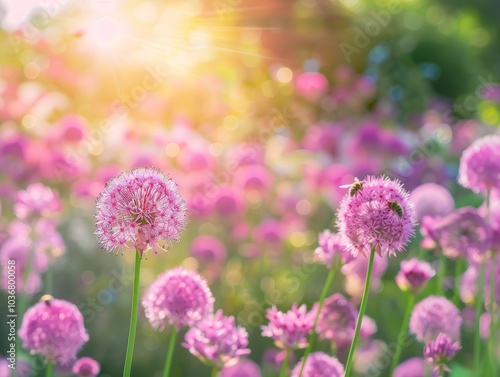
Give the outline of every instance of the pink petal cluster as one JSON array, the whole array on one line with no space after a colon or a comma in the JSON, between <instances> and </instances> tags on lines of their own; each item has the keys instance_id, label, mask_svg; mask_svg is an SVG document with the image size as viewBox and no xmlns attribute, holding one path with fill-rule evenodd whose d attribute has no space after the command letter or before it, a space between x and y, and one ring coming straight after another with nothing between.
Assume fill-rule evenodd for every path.
<instances>
[{"instance_id":1,"label":"pink petal cluster","mask_svg":"<svg viewBox=\"0 0 500 377\"><path fill-rule=\"evenodd\" d=\"M96 205L96 234L102 247L109 251L131 247L135 247L141 254L150 247L157 253L159 249L168 249L169 242L179 240L180 233L184 230L186 222L186 204L180 195L177 184L161 171L154 168L138 168L124 173L112 179L107 183L103 192L99 195Z\"/></svg>"},{"instance_id":2,"label":"pink petal cluster","mask_svg":"<svg viewBox=\"0 0 500 377\"><path fill-rule=\"evenodd\" d=\"M434 340L427 342L424 348L423 353L424 358L428 363L432 364L435 369L443 366L447 371L446 363L453 359L461 347L459 342L454 342L449 336L444 333L440 333Z\"/></svg>"},{"instance_id":3,"label":"pink petal cluster","mask_svg":"<svg viewBox=\"0 0 500 377\"><path fill-rule=\"evenodd\" d=\"M337 359L322 352L315 352L310 354L305 363L302 374L302 377L344 377L344 367ZM291 377L299 377L303 362L302 358L296 365L292 371Z\"/></svg>"},{"instance_id":4,"label":"pink petal cluster","mask_svg":"<svg viewBox=\"0 0 500 377\"><path fill-rule=\"evenodd\" d=\"M416 221L414 208L408 199L408 194L398 181L391 180L385 177L376 177L370 176L357 184L362 187L354 191L351 186L350 193L346 194L340 205L337 218L337 223L343 242L355 258L359 254L368 255L372 247L379 255L384 254L395 255L396 251L402 252L413 234Z\"/></svg>"},{"instance_id":5,"label":"pink petal cluster","mask_svg":"<svg viewBox=\"0 0 500 377\"><path fill-rule=\"evenodd\" d=\"M144 308L146 317L153 328L158 328L162 330L168 325L174 325L180 328L183 326L191 326L213 312L214 299L205 279L194 271L188 270L181 267L177 267L161 274L150 286L146 292L142 300L142 305Z\"/></svg>"},{"instance_id":6,"label":"pink petal cluster","mask_svg":"<svg viewBox=\"0 0 500 377\"><path fill-rule=\"evenodd\" d=\"M17 193L14 205L14 212L17 217L23 219L35 217L50 217L55 215L61 211L62 206L58 195L51 188L47 187L40 183L34 183L29 185L26 189Z\"/></svg>"},{"instance_id":7,"label":"pink petal cluster","mask_svg":"<svg viewBox=\"0 0 500 377\"><path fill-rule=\"evenodd\" d=\"M23 343L23 347L27 349L34 354L40 354L48 361L54 361L59 364L64 365L76 358L76 354L89 339L88 334L84 326L84 319L78 308L73 304L67 301L43 296L44 300L29 308L24 315L19 332L19 336Z\"/></svg>"},{"instance_id":8,"label":"pink petal cluster","mask_svg":"<svg viewBox=\"0 0 500 377\"><path fill-rule=\"evenodd\" d=\"M426 369L424 360L421 358L415 357L408 359L397 366L397 367L394 371L393 377L420 377L425 376L425 369Z\"/></svg>"},{"instance_id":9,"label":"pink petal cluster","mask_svg":"<svg viewBox=\"0 0 500 377\"><path fill-rule=\"evenodd\" d=\"M188 349L190 353L197 357L204 362L219 369L225 366L234 364L241 356L249 355L250 351L247 347L248 345L248 333L244 328L235 324L235 320L233 316L227 317L223 315L222 310L218 310L215 314L210 315L197 323L189 329L185 336L183 346Z\"/></svg>"},{"instance_id":10,"label":"pink petal cluster","mask_svg":"<svg viewBox=\"0 0 500 377\"><path fill-rule=\"evenodd\" d=\"M413 258L409 260L401 262L401 268L395 279L398 286L402 291L410 291L414 294L417 294L423 288L430 278L434 276L436 272L429 263Z\"/></svg>"},{"instance_id":11,"label":"pink petal cluster","mask_svg":"<svg viewBox=\"0 0 500 377\"><path fill-rule=\"evenodd\" d=\"M297 349L306 348L308 344L307 337L311 333L315 318L315 311L307 311L306 305L301 305L299 308L295 302L289 312L279 312L275 306L267 310L266 317L269 321L269 324L261 327L262 331L262 336L266 337L270 337L275 341L275 345L279 348L286 349Z\"/></svg>"},{"instance_id":12,"label":"pink petal cluster","mask_svg":"<svg viewBox=\"0 0 500 377\"><path fill-rule=\"evenodd\" d=\"M95 377L99 374L100 370L100 364L95 360L89 357L82 357L75 362L72 368L72 373L79 377Z\"/></svg>"},{"instance_id":13,"label":"pink petal cluster","mask_svg":"<svg viewBox=\"0 0 500 377\"><path fill-rule=\"evenodd\" d=\"M210 262L221 262L225 260L227 253L226 248L222 242L216 238L211 236L200 236L193 240L190 246L190 255L191 255L201 261Z\"/></svg>"},{"instance_id":14,"label":"pink petal cluster","mask_svg":"<svg viewBox=\"0 0 500 377\"><path fill-rule=\"evenodd\" d=\"M335 257L339 257L345 262L352 259L352 255L347 251L346 246L342 242L342 237L338 234L334 233L327 229L320 233L318 237L318 242L320 246L315 249L314 258L315 260L325 264L330 270L332 268Z\"/></svg>"},{"instance_id":15,"label":"pink petal cluster","mask_svg":"<svg viewBox=\"0 0 500 377\"><path fill-rule=\"evenodd\" d=\"M225 367L221 370L220 377L261 377L262 375L260 371L259 366L254 362L248 359L241 359L234 365Z\"/></svg>"},{"instance_id":16,"label":"pink petal cluster","mask_svg":"<svg viewBox=\"0 0 500 377\"><path fill-rule=\"evenodd\" d=\"M416 213L417 220L421 221L424 216L440 217L448 214L455 209L455 203L453 198L449 191L444 187L435 183L426 183L417 187L410 193L409 200L414 204Z\"/></svg>"}]
</instances>

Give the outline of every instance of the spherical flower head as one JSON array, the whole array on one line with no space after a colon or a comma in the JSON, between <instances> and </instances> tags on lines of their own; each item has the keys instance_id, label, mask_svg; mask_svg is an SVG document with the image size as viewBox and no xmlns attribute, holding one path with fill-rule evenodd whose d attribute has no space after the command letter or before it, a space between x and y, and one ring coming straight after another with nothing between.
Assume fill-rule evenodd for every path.
<instances>
[{"instance_id":1,"label":"spherical flower head","mask_svg":"<svg viewBox=\"0 0 500 377\"><path fill-rule=\"evenodd\" d=\"M398 365L395 370L393 377L421 377L425 376L425 368L426 370L424 359L415 357L407 360Z\"/></svg>"},{"instance_id":2,"label":"spherical flower head","mask_svg":"<svg viewBox=\"0 0 500 377\"><path fill-rule=\"evenodd\" d=\"M451 213L455 208L454 199L448 190L444 187L435 183L426 183L417 187L410 193L409 200L414 203L417 220L421 221L424 216L440 217Z\"/></svg>"},{"instance_id":3,"label":"spherical flower head","mask_svg":"<svg viewBox=\"0 0 500 377\"><path fill-rule=\"evenodd\" d=\"M360 253L364 255L369 254L372 248L380 255L384 254L395 255L396 251L403 252L405 246L413 235L416 222L415 211L413 205L408 199L408 194L399 182L385 177L377 177L369 176L365 180L354 182L342 201L338 210L337 223L343 242L355 258Z\"/></svg>"},{"instance_id":4,"label":"spherical flower head","mask_svg":"<svg viewBox=\"0 0 500 377\"><path fill-rule=\"evenodd\" d=\"M413 333L419 341L426 342L434 340L441 332L447 335L453 340L458 340L460 337L460 329L462 321L459 311L453 303L441 296L429 296L416 304L411 315L409 327L411 333Z\"/></svg>"},{"instance_id":5,"label":"spherical flower head","mask_svg":"<svg viewBox=\"0 0 500 377\"><path fill-rule=\"evenodd\" d=\"M211 236L199 236L191 242L190 250L190 254L194 257L201 261L210 262L221 262L225 260L227 255L226 248L223 243L216 238Z\"/></svg>"},{"instance_id":6,"label":"spherical flower head","mask_svg":"<svg viewBox=\"0 0 500 377\"><path fill-rule=\"evenodd\" d=\"M488 135L478 139L464 151L460 159L458 182L464 187L468 188L477 193L481 192L485 192L489 189L494 188L500 188L500 165L498 162L500 159L500 135Z\"/></svg>"},{"instance_id":7,"label":"spherical flower head","mask_svg":"<svg viewBox=\"0 0 500 377\"><path fill-rule=\"evenodd\" d=\"M314 352L310 354L305 363L302 374L303 377L344 377L344 367L337 359L322 352ZM303 360L302 358L296 365L292 371L291 377L299 377L302 366Z\"/></svg>"},{"instance_id":8,"label":"spherical flower head","mask_svg":"<svg viewBox=\"0 0 500 377\"><path fill-rule=\"evenodd\" d=\"M275 306L267 310L265 318L269 319L269 324L261 327L262 331L262 336L266 337L270 337L274 340L277 347L283 349L299 349L306 348L308 344L307 337L311 333L315 318L315 311L307 311L306 305L302 305L298 308L296 303L293 303L291 309L287 312L278 311Z\"/></svg>"},{"instance_id":9,"label":"spherical flower head","mask_svg":"<svg viewBox=\"0 0 500 377\"><path fill-rule=\"evenodd\" d=\"M362 321L360 329L360 336L364 339L369 339L377 332L378 328L376 323L375 320L368 316L364 315Z\"/></svg>"},{"instance_id":10,"label":"spherical flower head","mask_svg":"<svg viewBox=\"0 0 500 377\"><path fill-rule=\"evenodd\" d=\"M354 334L358 312L354 304L347 299L341 293L336 293L325 299L318 321L316 332L319 334L320 339L328 339L338 347L344 346L350 343ZM317 313L317 303L311 312Z\"/></svg>"},{"instance_id":11,"label":"spherical flower head","mask_svg":"<svg viewBox=\"0 0 500 377\"><path fill-rule=\"evenodd\" d=\"M339 234L333 233L327 229L319 234L318 239L319 247L315 248L314 259L317 261L325 264L329 270L332 268L334 259L338 256L345 262L352 259L352 255L348 252L345 246L342 242L342 238Z\"/></svg>"},{"instance_id":12,"label":"spherical flower head","mask_svg":"<svg viewBox=\"0 0 500 377\"><path fill-rule=\"evenodd\" d=\"M79 377L95 377L99 374L100 370L100 364L95 360L89 357L82 357L75 362L72 368L72 373Z\"/></svg>"},{"instance_id":13,"label":"spherical flower head","mask_svg":"<svg viewBox=\"0 0 500 377\"><path fill-rule=\"evenodd\" d=\"M96 208L96 233L101 247L108 251L118 250L131 247L135 247L141 255L150 247L157 253L159 249L168 249L168 244L172 241L178 241L186 223L186 205L179 193L177 184L161 171L154 168L138 168L123 173L109 181L97 199Z\"/></svg>"},{"instance_id":14,"label":"spherical flower head","mask_svg":"<svg viewBox=\"0 0 500 377\"><path fill-rule=\"evenodd\" d=\"M168 325L176 325L179 329L183 326L191 326L213 312L214 299L205 279L194 271L189 270L179 267L167 271L162 274L151 284L142 300L142 304L145 310L145 314L152 327L162 330Z\"/></svg>"},{"instance_id":15,"label":"spherical flower head","mask_svg":"<svg viewBox=\"0 0 500 377\"><path fill-rule=\"evenodd\" d=\"M472 265L465 271L460 280L460 298L464 303L472 305L475 301L477 291L478 265ZM485 279L485 283L490 281Z\"/></svg>"},{"instance_id":16,"label":"spherical flower head","mask_svg":"<svg viewBox=\"0 0 500 377\"><path fill-rule=\"evenodd\" d=\"M248 359L240 359L236 364L231 366L225 367L221 370L220 377L261 377L262 375L258 366L256 363Z\"/></svg>"},{"instance_id":17,"label":"spherical flower head","mask_svg":"<svg viewBox=\"0 0 500 377\"><path fill-rule=\"evenodd\" d=\"M215 367L220 368L233 364L242 356L248 355L251 351L247 348L248 342L248 334L244 328L240 326L236 326L234 316L225 317L222 312L223 311L219 310L215 314L207 317L190 328L185 336L183 346L188 349L190 353L197 357L203 362Z\"/></svg>"},{"instance_id":18,"label":"spherical flower head","mask_svg":"<svg viewBox=\"0 0 500 377\"><path fill-rule=\"evenodd\" d=\"M51 217L58 214L61 210L61 202L58 195L50 188L39 183L34 183L29 185L26 189L17 193L14 205L14 213L18 218L25 219L35 217Z\"/></svg>"},{"instance_id":19,"label":"spherical flower head","mask_svg":"<svg viewBox=\"0 0 500 377\"><path fill-rule=\"evenodd\" d=\"M409 291L415 294L419 293L431 277L435 275L435 271L429 263L413 258L409 260L401 262L401 268L395 279L398 286L402 291Z\"/></svg>"},{"instance_id":20,"label":"spherical flower head","mask_svg":"<svg viewBox=\"0 0 500 377\"><path fill-rule=\"evenodd\" d=\"M446 363L453 359L461 347L459 342L454 342L449 336L444 333L439 333L435 340L427 342L424 348L423 355L425 360L430 363L434 366L446 366Z\"/></svg>"},{"instance_id":21,"label":"spherical flower head","mask_svg":"<svg viewBox=\"0 0 500 377\"><path fill-rule=\"evenodd\" d=\"M45 294L40 302L29 308L24 315L19 332L19 335L23 343L23 347L29 350L33 354L40 354L48 361L54 361L61 365L67 364L75 358L77 353L84 344L88 341L89 337L84 326L84 320L82 315L77 307L71 303L64 300L55 299Z\"/></svg>"},{"instance_id":22,"label":"spherical flower head","mask_svg":"<svg viewBox=\"0 0 500 377\"><path fill-rule=\"evenodd\" d=\"M369 339L355 351L353 369L360 375L364 376L372 374L374 370L379 371L381 363L385 358L389 351L389 349L386 343L380 340Z\"/></svg>"}]
</instances>

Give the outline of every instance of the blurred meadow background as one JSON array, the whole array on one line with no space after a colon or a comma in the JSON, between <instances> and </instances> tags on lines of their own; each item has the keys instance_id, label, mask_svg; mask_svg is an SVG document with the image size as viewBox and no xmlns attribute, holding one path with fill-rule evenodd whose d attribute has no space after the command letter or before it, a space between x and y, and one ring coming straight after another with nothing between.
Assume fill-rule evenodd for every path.
<instances>
[{"instance_id":1,"label":"blurred meadow background","mask_svg":"<svg viewBox=\"0 0 500 377\"><path fill-rule=\"evenodd\" d=\"M249 333L250 359L258 363L264 376L278 375L273 366L264 360L264 352L274 346L271 339L261 337L260 326L266 323L265 311L274 304L286 311L293 302L306 303L309 309L318 298L328 271L325 266L314 262L314 250L318 245L318 232L334 228L335 212L347 189L339 187L370 174L384 174L402 181L408 191L426 182L436 182L451 191L457 207L480 205L483 198L457 185L458 162L462 151L481 135L496 133L500 124L500 67L499 2L492 0L469 1L427 0L156 0L22 1L4 0L0 4L0 176L1 207L0 240L4 255L13 231L15 194L38 181L58 192L63 207L54 221L56 232L39 229L32 236L46 259L30 289L32 304L46 293L75 303L82 312L90 339L79 354L98 359L103 377L121 375L126 346L132 285L134 253L117 256L101 251L94 235L95 200L108 179L133 167L154 166L170 174L188 205L189 217L187 229L167 253L147 253L142 264L141 292L164 270L180 265L201 272L216 297L215 307L234 317ZM358 359L356 370L358 376L387 376L389 364L378 361L399 333L407 297L393 281L402 259L419 256L434 264L438 257L421 247L419 230L405 254L383 259L366 312L379 327ZM154 331L140 310L132 376L161 376L170 330ZM359 304L366 265L336 274L331 292L342 292ZM206 368L178 343L172 371L174 376L209 376ZM467 376L463 366L471 364L472 332L465 327L454 376ZM422 345L414 340L404 349L401 360L421 355ZM0 313L5 319L7 294L0 291ZM436 281L431 280L421 296L434 292ZM2 356L7 348L7 337L0 338ZM328 351L331 345L322 340L316 348ZM453 283L445 294L453 299ZM455 265L448 261L450 277Z\"/></svg>"}]
</instances>

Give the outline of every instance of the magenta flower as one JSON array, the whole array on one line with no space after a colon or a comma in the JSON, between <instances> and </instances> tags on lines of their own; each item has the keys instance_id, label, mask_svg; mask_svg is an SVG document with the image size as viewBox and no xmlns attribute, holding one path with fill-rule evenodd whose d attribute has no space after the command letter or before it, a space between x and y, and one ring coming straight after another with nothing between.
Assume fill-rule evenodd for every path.
<instances>
[{"instance_id":1,"label":"magenta flower","mask_svg":"<svg viewBox=\"0 0 500 377\"><path fill-rule=\"evenodd\" d=\"M302 374L302 377L344 377L344 367L337 359L322 352L315 352L310 354L305 363ZM299 377L303 361L302 358L296 365L292 371L291 377Z\"/></svg>"},{"instance_id":2,"label":"magenta flower","mask_svg":"<svg viewBox=\"0 0 500 377\"><path fill-rule=\"evenodd\" d=\"M325 299L318 321L316 332L319 334L320 339L327 339L329 340L338 347L346 346L350 343L354 334L358 312L355 306L340 293L336 293ZM316 313L317 309L317 303L313 308L312 312Z\"/></svg>"},{"instance_id":3,"label":"magenta flower","mask_svg":"<svg viewBox=\"0 0 500 377\"><path fill-rule=\"evenodd\" d=\"M400 364L398 366L395 370L393 377L421 377L425 376L425 361L421 358L415 357L408 359Z\"/></svg>"},{"instance_id":4,"label":"magenta flower","mask_svg":"<svg viewBox=\"0 0 500 377\"><path fill-rule=\"evenodd\" d=\"M435 183L426 183L417 187L410 193L409 200L414 203L417 220L421 221L424 216L440 217L451 213L455 208L454 199L448 190L444 187Z\"/></svg>"},{"instance_id":5,"label":"magenta flower","mask_svg":"<svg viewBox=\"0 0 500 377\"><path fill-rule=\"evenodd\" d=\"M34 183L29 185L26 189L17 193L14 205L14 212L17 217L23 219L36 217L50 217L58 214L61 210L61 202L58 195L51 189L39 183Z\"/></svg>"},{"instance_id":6,"label":"magenta flower","mask_svg":"<svg viewBox=\"0 0 500 377\"><path fill-rule=\"evenodd\" d=\"M286 349L297 349L306 348L308 344L307 337L311 333L315 318L315 311L308 312L305 304L298 307L295 302L289 311L285 313L277 310L275 306L267 310L266 316L269 320L269 324L261 327L262 331L262 336L266 337L270 337L275 341L275 345L279 348Z\"/></svg>"},{"instance_id":7,"label":"magenta flower","mask_svg":"<svg viewBox=\"0 0 500 377\"><path fill-rule=\"evenodd\" d=\"M377 332L378 328L376 323L375 320L370 317L366 315L364 315L362 321L360 331L360 336L365 339L369 339L370 338Z\"/></svg>"},{"instance_id":8,"label":"magenta flower","mask_svg":"<svg viewBox=\"0 0 500 377\"><path fill-rule=\"evenodd\" d=\"M414 294L418 294L432 276L433 277L436 273L429 263L413 258L409 260L401 262L401 268L395 279L398 286L402 291L410 291Z\"/></svg>"},{"instance_id":9,"label":"magenta flower","mask_svg":"<svg viewBox=\"0 0 500 377\"><path fill-rule=\"evenodd\" d=\"M99 374L100 370L100 364L95 360L89 357L82 357L75 362L72 368L72 373L80 377L95 377Z\"/></svg>"},{"instance_id":10,"label":"magenta flower","mask_svg":"<svg viewBox=\"0 0 500 377\"><path fill-rule=\"evenodd\" d=\"M368 263L368 258L352 258L352 260L348 262L341 267L341 272L346 278L345 286L348 293L352 296L357 297L361 297L363 292L364 283L366 279L366 275ZM380 285L382 277L387 269L388 265L387 256L383 256L375 255L374 260L371 285L371 290L377 289Z\"/></svg>"},{"instance_id":11,"label":"magenta flower","mask_svg":"<svg viewBox=\"0 0 500 377\"><path fill-rule=\"evenodd\" d=\"M168 243L172 241L178 241L180 233L184 230L186 221L186 205L179 193L177 184L161 171L154 168L139 168L123 173L109 181L106 185L104 191L99 195L96 205L96 232L100 245L109 252L118 248L117 253L125 248L135 247L141 255L150 247L157 253L159 249L168 249Z\"/></svg>"},{"instance_id":12,"label":"magenta flower","mask_svg":"<svg viewBox=\"0 0 500 377\"><path fill-rule=\"evenodd\" d=\"M213 312L214 298L204 278L194 271L188 270L180 267L163 272L151 285L142 300L142 304L145 310L145 314L152 327L162 330L168 325L175 325L179 329L183 326L191 326Z\"/></svg>"},{"instance_id":13,"label":"magenta flower","mask_svg":"<svg viewBox=\"0 0 500 377\"><path fill-rule=\"evenodd\" d=\"M216 238L209 236L199 236L191 242L190 250L190 254L201 261L211 262L212 261L217 262L221 262L225 260L227 253L226 248L223 243Z\"/></svg>"},{"instance_id":14,"label":"magenta flower","mask_svg":"<svg viewBox=\"0 0 500 377\"><path fill-rule=\"evenodd\" d=\"M346 262L352 259L352 255L347 251L346 246L342 243L342 239L340 235L332 232L327 229L319 234L318 239L319 247L315 248L314 259L317 261L325 264L329 270L332 268L335 257L341 257L342 261Z\"/></svg>"},{"instance_id":15,"label":"magenta flower","mask_svg":"<svg viewBox=\"0 0 500 377\"><path fill-rule=\"evenodd\" d=\"M460 329L462 321L459 311L455 305L444 297L438 296L430 296L416 304L411 315L409 327L411 333L413 333L419 341L426 342L435 340L440 333L444 333L454 340L460 339Z\"/></svg>"},{"instance_id":16,"label":"magenta flower","mask_svg":"<svg viewBox=\"0 0 500 377\"><path fill-rule=\"evenodd\" d=\"M219 369L233 364L242 356L248 355L251 351L247 348L248 342L248 334L243 327L235 325L235 320L233 316L227 317L223 315L222 310L218 310L215 314L207 317L197 323L189 329L185 336L183 346L188 349L190 353L197 357L203 362L215 367Z\"/></svg>"},{"instance_id":17,"label":"magenta flower","mask_svg":"<svg viewBox=\"0 0 500 377\"><path fill-rule=\"evenodd\" d=\"M451 338L444 333L439 333L435 340L427 342L424 348L423 353L424 359L429 363L433 365L433 369L437 371L440 367L446 370L449 370L446 365L450 360L454 358L457 353L461 348L460 343L458 342L453 342Z\"/></svg>"},{"instance_id":18,"label":"magenta flower","mask_svg":"<svg viewBox=\"0 0 500 377\"><path fill-rule=\"evenodd\" d=\"M89 337L84 326L84 320L82 315L76 306L71 303L64 300L55 299L47 295L42 297L42 301L29 308L24 315L19 332L19 336L23 343L23 347L27 349L32 353L42 355L48 362L54 361L62 365L66 364L76 358L76 354L84 344L88 341Z\"/></svg>"},{"instance_id":19,"label":"magenta flower","mask_svg":"<svg viewBox=\"0 0 500 377\"><path fill-rule=\"evenodd\" d=\"M496 135L488 135L478 139L464 151L461 157L460 162L458 181L462 186L468 188L477 193L486 191L492 188L500 188L500 165L498 162L500 159L500 136Z\"/></svg>"},{"instance_id":20,"label":"magenta flower","mask_svg":"<svg viewBox=\"0 0 500 377\"><path fill-rule=\"evenodd\" d=\"M477 287L478 272L477 265L471 265L464 273L460 281L460 297L463 302L467 304L474 304L477 292L476 286ZM489 282L489 280L485 279L485 282ZM488 297L487 295L484 296Z\"/></svg>"},{"instance_id":21,"label":"magenta flower","mask_svg":"<svg viewBox=\"0 0 500 377\"><path fill-rule=\"evenodd\" d=\"M262 375L258 366L256 363L248 359L241 359L234 365L225 367L221 370L220 377L261 377Z\"/></svg>"},{"instance_id":22,"label":"magenta flower","mask_svg":"<svg viewBox=\"0 0 500 377\"><path fill-rule=\"evenodd\" d=\"M413 233L416 222L414 206L408 201L408 195L399 182L383 177L378 178L371 176L362 181L356 181L351 187L341 203L338 212L337 223L343 242L355 258L360 253L364 255L369 254L372 247L380 255L384 254L395 255L396 251L402 252Z\"/></svg>"}]
</instances>

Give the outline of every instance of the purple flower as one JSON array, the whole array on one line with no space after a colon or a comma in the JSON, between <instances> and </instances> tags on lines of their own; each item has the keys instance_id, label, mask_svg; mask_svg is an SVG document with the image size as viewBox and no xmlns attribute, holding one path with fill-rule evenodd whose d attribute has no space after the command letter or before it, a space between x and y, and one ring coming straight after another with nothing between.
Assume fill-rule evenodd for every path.
<instances>
[{"instance_id":1,"label":"purple flower","mask_svg":"<svg viewBox=\"0 0 500 377\"><path fill-rule=\"evenodd\" d=\"M214 298L205 280L198 273L178 267L167 271L163 273L151 284L142 300L142 304L145 310L145 314L152 327L162 330L168 325L175 325L180 329L183 325L191 326L204 318L213 311Z\"/></svg>"},{"instance_id":2,"label":"purple flower","mask_svg":"<svg viewBox=\"0 0 500 377\"><path fill-rule=\"evenodd\" d=\"M308 312L305 304L297 308L297 303L293 303L292 307L288 312L284 313L280 311L274 306L266 311L266 316L269 320L269 324L261 327L262 331L262 336L266 337L270 337L275 341L275 345L279 348L286 349L306 348L308 344L307 337L311 333L315 318L315 311Z\"/></svg>"},{"instance_id":3,"label":"purple flower","mask_svg":"<svg viewBox=\"0 0 500 377\"><path fill-rule=\"evenodd\" d=\"M369 339L370 338L377 332L378 328L376 323L375 320L370 317L366 315L364 315L362 321L360 329L360 336L365 339Z\"/></svg>"},{"instance_id":4,"label":"purple flower","mask_svg":"<svg viewBox=\"0 0 500 377\"><path fill-rule=\"evenodd\" d=\"M346 346L350 343L354 334L358 313L356 307L340 293L336 293L325 299L318 321L317 329L320 339L328 339L338 347ZM317 309L317 303L313 308L312 312L316 313Z\"/></svg>"},{"instance_id":5,"label":"purple flower","mask_svg":"<svg viewBox=\"0 0 500 377\"><path fill-rule=\"evenodd\" d=\"M421 221L424 216L440 217L448 214L454 210L455 206L454 199L448 190L444 187L435 183L427 183L419 186L414 189L409 196L409 200L414 203L417 220Z\"/></svg>"},{"instance_id":6,"label":"purple flower","mask_svg":"<svg viewBox=\"0 0 500 377\"><path fill-rule=\"evenodd\" d=\"M460 297L463 302L467 304L474 304L475 298L477 291L476 287L477 287L478 270L476 264L468 268L464 273L460 281ZM485 282L487 281L485 278Z\"/></svg>"},{"instance_id":7,"label":"purple flower","mask_svg":"<svg viewBox=\"0 0 500 377\"><path fill-rule=\"evenodd\" d=\"M220 262L225 261L227 253L226 248L223 243L216 238L209 236L199 236L191 242L190 250L190 254L194 257L202 261L211 262L209 261Z\"/></svg>"},{"instance_id":8,"label":"purple flower","mask_svg":"<svg viewBox=\"0 0 500 377\"><path fill-rule=\"evenodd\" d=\"M414 294L418 294L425 285L429 279L435 275L435 271L430 264L424 261L420 261L415 258L401 262L401 268L395 279L398 286L402 291L410 291Z\"/></svg>"},{"instance_id":9,"label":"purple flower","mask_svg":"<svg viewBox=\"0 0 500 377\"><path fill-rule=\"evenodd\" d=\"M330 270L333 266L333 262L336 256L341 257L344 262L352 259L352 255L347 251L345 246L342 242L341 235L333 233L329 230L325 230L319 234L318 239L319 247L315 248L314 258L315 260L325 264Z\"/></svg>"},{"instance_id":10,"label":"purple flower","mask_svg":"<svg viewBox=\"0 0 500 377\"><path fill-rule=\"evenodd\" d=\"M17 217L23 219L35 217L50 217L55 215L61 211L61 202L57 194L51 189L39 183L32 183L24 191L20 191L17 193L14 205L14 212Z\"/></svg>"},{"instance_id":11,"label":"purple flower","mask_svg":"<svg viewBox=\"0 0 500 377\"><path fill-rule=\"evenodd\" d=\"M100 364L95 360L89 357L82 357L75 362L72 368L72 373L80 377L95 377L99 374L100 370Z\"/></svg>"},{"instance_id":12,"label":"purple flower","mask_svg":"<svg viewBox=\"0 0 500 377\"><path fill-rule=\"evenodd\" d=\"M188 349L190 353L197 357L202 361L218 368L234 364L240 357L249 354L250 350L246 348L248 344L248 335L246 331L243 327L235 325L235 320L233 316L227 317L223 315L222 310L218 310L214 315L211 315L202 320L189 329L185 336L183 346Z\"/></svg>"},{"instance_id":13,"label":"purple flower","mask_svg":"<svg viewBox=\"0 0 500 377\"><path fill-rule=\"evenodd\" d=\"M483 217L480 216L475 208L469 207L464 207L453 212L439 219L425 217L422 222L421 232L424 237L423 246L427 248L439 247L446 256L454 259L460 256L469 260L468 262L477 263L481 257L491 248L492 242L492 233L491 229Z\"/></svg>"},{"instance_id":14,"label":"purple flower","mask_svg":"<svg viewBox=\"0 0 500 377\"><path fill-rule=\"evenodd\" d=\"M477 193L486 191L492 188L500 188L500 165L498 162L500 159L500 136L496 135L488 135L478 139L464 151L461 157L460 162L458 181L462 186L468 188Z\"/></svg>"},{"instance_id":15,"label":"purple flower","mask_svg":"<svg viewBox=\"0 0 500 377\"><path fill-rule=\"evenodd\" d=\"M408 195L399 182L383 177L378 178L371 176L362 181L355 181L342 201L339 209L337 223L343 242L355 258L359 254L368 255L372 247L380 255L384 254L395 255L396 251L402 252L405 246L413 234L416 221L414 207L408 200Z\"/></svg>"},{"instance_id":16,"label":"purple flower","mask_svg":"<svg viewBox=\"0 0 500 377\"><path fill-rule=\"evenodd\" d=\"M273 367L276 371L280 371L285 358L286 351L281 349L276 349L272 348L274 349L269 349L265 351L263 357L264 363L268 364ZM289 354L289 364L295 364L295 355L292 351Z\"/></svg>"},{"instance_id":17,"label":"purple flower","mask_svg":"<svg viewBox=\"0 0 500 377\"><path fill-rule=\"evenodd\" d=\"M344 377L344 367L337 359L322 352L315 352L310 354L305 363L302 375L302 377ZM301 359L294 368L291 375L293 377L299 377L303 361L303 359Z\"/></svg>"},{"instance_id":18,"label":"purple flower","mask_svg":"<svg viewBox=\"0 0 500 377\"><path fill-rule=\"evenodd\" d=\"M403 362L396 367L393 377L421 377L425 376L425 364L422 358L413 357Z\"/></svg>"},{"instance_id":19,"label":"purple flower","mask_svg":"<svg viewBox=\"0 0 500 377\"><path fill-rule=\"evenodd\" d=\"M353 258L353 259L341 267L341 272L346 278L345 287L346 285L346 291L352 296L357 297L361 297L363 292L367 269L368 262L368 258ZM375 255L373 267L371 287L372 290L376 290L380 285L380 279L384 274L388 266L387 256L383 256Z\"/></svg>"},{"instance_id":20,"label":"purple flower","mask_svg":"<svg viewBox=\"0 0 500 377\"><path fill-rule=\"evenodd\" d=\"M99 195L96 205L96 232L99 242L103 248L109 251L131 247L135 247L141 255L150 247L157 253L159 249L168 248L167 243L173 241L178 241L180 233L184 230L186 221L186 205L179 193L177 184L161 171L154 168L139 168L123 173L112 179L107 183L103 192Z\"/></svg>"},{"instance_id":21,"label":"purple flower","mask_svg":"<svg viewBox=\"0 0 500 377\"><path fill-rule=\"evenodd\" d=\"M429 296L415 305L410 320L409 328L411 333L413 333L419 341L425 342L435 340L439 333L444 333L454 340L460 339L460 328L462 323L462 319L456 306L451 302L445 298L440 296Z\"/></svg>"},{"instance_id":22,"label":"purple flower","mask_svg":"<svg viewBox=\"0 0 500 377\"><path fill-rule=\"evenodd\" d=\"M461 349L460 342L453 342L451 338L444 333L439 333L435 340L427 342L424 348L423 355L425 360L436 368L442 367L446 367L446 363L455 357L456 353Z\"/></svg>"},{"instance_id":23,"label":"purple flower","mask_svg":"<svg viewBox=\"0 0 500 377\"><path fill-rule=\"evenodd\" d=\"M64 365L75 359L77 353L80 349L89 339L87 332L84 326L84 320L82 315L76 306L69 302L52 298L51 296L45 295L40 302L29 308L24 315L19 332L19 336L23 343L23 347L27 349L34 354L40 354L48 361L55 361L59 364Z\"/></svg>"},{"instance_id":24,"label":"purple flower","mask_svg":"<svg viewBox=\"0 0 500 377\"><path fill-rule=\"evenodd\" d=\"M261 377L262 375L258 366L255 362L247 359L240 359L236 364L231 366L225 367L221 370L220 377Z\"/></svg>"},{"instance_id":25,"label":"purple flower","mask_svg":"<svg viewBox=\"0 0 500 377\"><path fill-rule=\"evenodd\" d=\"M15 377L30 377L32 374L32 369L29 361L22 359L17 359L15 366ZM11 373L12 369L8 366L11 364L6 358L0 357L0 377L11 377Z\"/></svg>"},{"instance_id":26,"label":"purple flower","mask_svg":"<svg viewBox=\"0 0 500 377\"><path fill-rule=\"evenodd\" d=\"M385 358L389 351L388 347L385 342L378 340L369 339L365 344L357 348L355 352L354 359L354 370L361 375L372 375L374 371L379 371L381 363L385 362Z\"/></svg>"}]
</instances>

